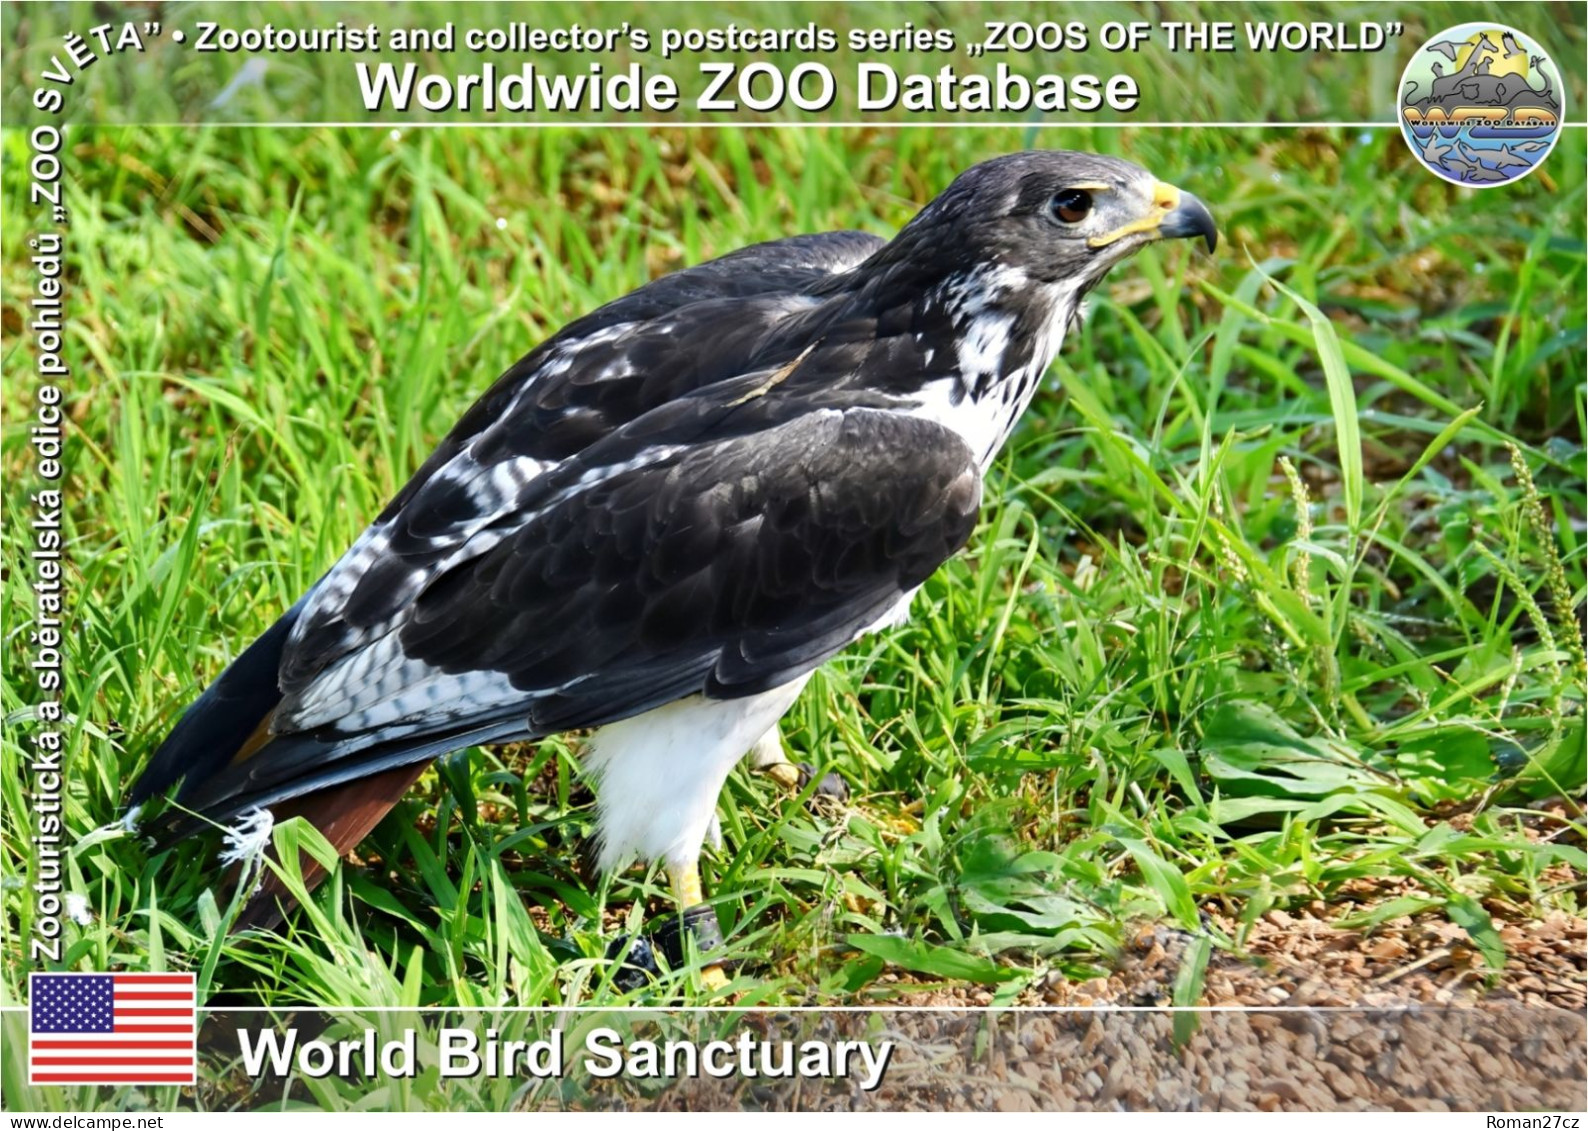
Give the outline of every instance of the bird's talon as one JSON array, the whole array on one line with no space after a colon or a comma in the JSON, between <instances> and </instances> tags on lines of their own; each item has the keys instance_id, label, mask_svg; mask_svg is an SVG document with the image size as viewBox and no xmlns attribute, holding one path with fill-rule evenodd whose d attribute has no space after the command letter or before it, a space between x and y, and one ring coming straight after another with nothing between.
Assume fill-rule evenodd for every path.
<instances>
[{"instance_id":1,"label":"bird's talon","mask_svg":"<svg viewBox=\"0 0 1588 1131\"><path fill-rule=\"evenodd\" d=\"M808 780L808 768L802 764L798 766L788 762L781 762L764 767L764 772L788 792L797 793Z\"/></svg>"},{"instance_id":2,"label":"bird's talon","mask_svg":"<svg viewBox=\"0 0 1588 1131\"><path fill-rule=\"evenodd\" d=\"M808 763L779 762L762 767L762 771L772 778L788 793L797 794L807 787L815 775L815 769ZM821 778L811 799L826 798L838 801L848 801L849 789L843 778L835 772L829 772Z\"/></svg>"},{"instance_id":3,"label":"bird's talon","mask_svg":"<svg viewBox=\"0 0 1588 1131\"><path fill-rule=\"evenodd\" d=\"M666 957L669 967L677 969L686 963L687 956L677 918L669 918L659 924L652 936L630 936L613 939L606 951L606 959L622 963L612 980L615 987L626 993L642 988L662 975L656 956L658 949ZM682 916L684 927L695 941L695 953L703 956L722 947L724 939L713 909L703 904L688 909ZM700 969L701 981L708 989L717 990L727 985L729 979L722 962L714 962Z\"/></svg>"}]
</instances>

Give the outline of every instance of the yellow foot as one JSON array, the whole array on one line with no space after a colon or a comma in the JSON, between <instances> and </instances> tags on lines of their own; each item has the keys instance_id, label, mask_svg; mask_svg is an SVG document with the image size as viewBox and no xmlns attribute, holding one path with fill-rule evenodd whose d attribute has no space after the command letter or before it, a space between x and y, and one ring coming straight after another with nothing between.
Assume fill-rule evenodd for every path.
<instances>
[{"instance_id":1,"label":"yellow foot","mask_svg":"<svg viewBox=\"0 0 1588 1131\"><path fill-rule=\"evenodd\" d=\"M691 930L687 922L689 909L699 907L705 902L698 871L693 861L669 869L675 897L680 911L679 926L680 956L688 953L686 939ZM700 979L706 989L714 992L723 989L728 983L728 978L719 964L713 963L700 969ZM716 945L721 945L721 937L714 914L710 914L707 918Z\"/></svg>"},{"instance_id":2,"label":"yellow foot","mask_svg":"<svg viewBox=\"0 0 1588 1131\"><path fill-rule=\"evenodd\" d=\"M763 771L783 788L791 793L797 793L802 787L800 770L795 764L787 762L779 762L764 767Z\"/></svg>"}]
</instances>

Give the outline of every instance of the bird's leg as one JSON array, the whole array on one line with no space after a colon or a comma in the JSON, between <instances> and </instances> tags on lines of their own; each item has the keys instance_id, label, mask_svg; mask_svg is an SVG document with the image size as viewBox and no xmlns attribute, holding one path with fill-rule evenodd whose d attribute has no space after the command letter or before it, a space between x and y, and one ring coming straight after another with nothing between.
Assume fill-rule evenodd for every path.
<instances>
[{"instance_id":1,"label":"bird's leg","mask_svg":"<svg viewBox=\"0 0 1588 1131\"><path fill-rule=\"evenodd\" d=\"M712 945L721 945L720 929L713 909L705 902L696 861L669 864L668 871L679 912L680 931L679 942L682 951L684 933L694 933L702 952ZM700 972L702 982L708 989L718 990L727 985L727 978L719 963L713 963L702 968ZM716 937L709 939L702 936L708 934Z\"/></svg>"}]
</instances>

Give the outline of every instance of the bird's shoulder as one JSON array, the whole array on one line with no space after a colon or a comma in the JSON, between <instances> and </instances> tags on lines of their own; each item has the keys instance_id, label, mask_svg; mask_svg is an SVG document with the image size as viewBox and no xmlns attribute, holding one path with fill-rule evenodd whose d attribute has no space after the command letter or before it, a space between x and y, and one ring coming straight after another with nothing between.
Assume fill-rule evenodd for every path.
<instances>
[{"instance_id":1,"label":"bird's shoulder","mask_svg":"<svg viewBox=\"0 0 1588 1131\"><path fill-rule=\"evenodd\" d=\"M393 613L449 567L486 548L511 524L536 480L646 413L709 386L755 372L764 342L782 322L820 304L823 288L870 257L885 241L864 232L846 231L792 237L758 244L659 278L569 324L516 362L476 401L384 510L315 586L293 626L281 679L288 684L311 674L303 659L353 650L382 634Z\"/></svg>"},{"instance_id":2,"label":"bird's shoulder","mask_svg":"<svg viewBox=\"0 0 1588 1131\"><path fill-rule=\"evenodd\" d=\"M404 506L434 474L464 448L478 448L484 458L521 451L544 462L562 459L651 408L695 389L744 373L766 333L789 316L815 304L831 281L860 265L886 241L858 230L795 236L756 244L660 277L568 324L517 361L472 405L386 509L386 515Z\"/></svg>"}]
</instances>

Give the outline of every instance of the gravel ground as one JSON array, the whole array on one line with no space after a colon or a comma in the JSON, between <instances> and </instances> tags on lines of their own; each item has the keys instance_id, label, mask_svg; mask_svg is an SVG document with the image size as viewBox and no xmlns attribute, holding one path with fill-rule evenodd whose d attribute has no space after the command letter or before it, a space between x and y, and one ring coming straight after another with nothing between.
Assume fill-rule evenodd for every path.
<instances>
[{"instance_id":1,"label":"gravel ground","mask_svg":"<svg viewBox=\"0 0 1588 1131\"><path fill-rule=\"evenodd\" d=\"M791 1017L779 1036L892 1040L896 1047L881 1086L867 1094L851 1083L729 1079L685 1081L643 1099L628 1088L586 1084L579 1107L604 1109L737 1110L1073 1111L1077 1110L1260 1111L1584 1111L1584 1018L1558 1008L1488 1003L1473 1006L1356 1010L1300 1008L1173 1013L1163 1009L917 1010L884 1013L804 1014ZM1175 1034L1177 1015L1188 1031Z\"/></svg>"},{"instance_id":2,"label":"gravel ground","mask_svg":"<svg viewBox=\"0 0 1588 1131\"><path fill-rule=\"evenodd\" d=\"M921 1012L858 1014L838 1023L840 1032L886 1032L900 1041L885 1083L870 1096L840 1087L780 1087L732 1082L680 1085L658 1099L666 1107L956 1110L1257 1110L1580 1111L1588 1109L1588 919L1556 909L1538 916L1498 898L1484 901L1505 948L1504 965L1492 970L1468 935L1438 910L1389 919L1367 930L1337 924L1413 890L1393 882L1365 880L1329 901L1269 912L1247 928L1214 908L1203 908L1210 928L1242 942L1235 952L1215 949L1208 962L1197 1014L1181 1016L1182 1033L1166 1008L1191 935L1155 925L1137 931L1109 976L1078 984L1055 974L1007 1011L990 1012L990 989L912 985L910 974L886 974L874 988L892 988L888 1002ZM1550 883L1568 889L1582 879L1564 871Z\"/></svg>"},{"instance_id":3,"label":"gravel ground","mask_svg":"<svg viewBox=\"0 0 1588 1131\"><path fill-rule=\"evenodd\" d=\"M976 1108L984 1110L1583 1110L1583 1020L1561 1010L1488 1005L1474 1008L1350 1011L1218 1012L1198 1015L1198 1030L1177 1048L1173 1015L1163 1011L1042 1012L1008 1016L995 1023L964 1022L967 1029L978 1030L985 1053L939 1060L924 1072L901 1052L885 1084L865 1106ZM962 1038L959 1047L966 1054L978 1042Z\"/></svg>"},{"instance_id":4,"label":"gravel ground","mask_svg":"<svg viewBox=\"0 0 1588 1131\"><path fill-rule=\"evenodd\" d=\"M1246 939L1244 958L1217 950L1209 960L1201 1006L1299 1006L1392 1008L1423 1004L1508 1003L1582 1013L1585 1008L1585 953L1588 949L1588 921L1556 911L1536 920L1496 924L1507 951L1506 964L1497 972L1490 969L1463 930L1436 912L1391 921L1369 932L1336 928L1329 923L1330 908L1318 903L1292 914L1275 909L1254 924ZM1140 931L1112 977L1078 984L1054 978L1040 995L1042 1005L1166 1005L1189 935L1160 928ZM1234 935L1239 925L1211 916L1221 930Z\"/></svg>"},{"instance_id":5,"label":"gravel ground","mask_svg":"<svg viewBox=\"0 0 1588 1131\"><path fill-rule=\"evenodd\" d=\"M1293 1006L1398 1008L1415 1005L1504 1004L1559 1008L1581 1016L1588 1007L1588 920L1581 911L1585 877L1567 864L1555 864L1538 876L1538 889L1565 896L1577 910L1543 909L1490 892L1481 899L1505 949L1503 966L1490 968L1472 939L1439 908L1388 919L1371 927L1348 926L1396 900L1432 898L1408 879L1369 876L1338 886L1328 896L1289 910L1273 909L1246 928L1229 910L1210 904L1201 908L1205 923L1222 937L1237 941L1235 949L1213 949L1198 1005L1258 1007ZM1020 1000L1021 1006L1167 1006L1189 935L1160 927L1146 927L1134 934L1109 977L1075 983L1056 973ZM958 1006L991 1004L992 992L975 987L913 989L903 974L888 1002L911 1005ZM1525 824L1529 839L1552 839L1570 830L1577 808L1558 798L1541 803ZM1460 832L1470 829L1471 814L1457 812L1441 817Z\"/></svg>"}]
</instances>

